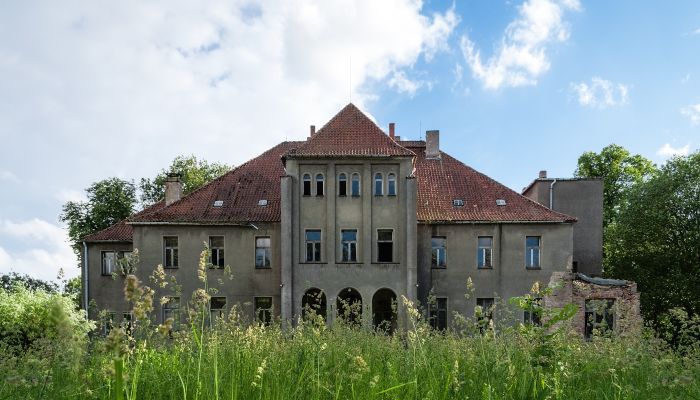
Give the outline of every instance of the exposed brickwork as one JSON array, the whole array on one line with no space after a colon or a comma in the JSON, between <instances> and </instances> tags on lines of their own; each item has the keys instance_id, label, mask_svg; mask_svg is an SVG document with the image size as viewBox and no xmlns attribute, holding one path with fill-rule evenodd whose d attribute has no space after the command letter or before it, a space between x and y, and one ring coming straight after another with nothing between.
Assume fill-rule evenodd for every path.
<instances>
[{"instance_id":1,"label":"exposed brickwork","mask_svg":"<svg viewBox=\"0 0 700 400\"><path fill-rule=\"evenodd\" d=\"M614 332L619 335L633 335L638 333L642 325L642 320L639 307L640 299L636 283L628 281L622 286L610 286L594 284L577 278L575 274L567 272L554 272L549 283L555 288L552 294L544 299L545 306L559 308L570 303L577 305L578 311L571 321L573 330L583 336L585 332L585 301L591 299L615 299L614 314Z\"/></svg>"}]
</instances>

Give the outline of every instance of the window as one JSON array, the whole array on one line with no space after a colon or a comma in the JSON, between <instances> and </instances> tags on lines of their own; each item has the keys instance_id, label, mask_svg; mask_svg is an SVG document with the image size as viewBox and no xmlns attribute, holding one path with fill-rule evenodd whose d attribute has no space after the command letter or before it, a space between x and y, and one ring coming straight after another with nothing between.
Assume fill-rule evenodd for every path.
<instances>
[{"instance_id":1,"label":"window","mask_svg":"<svg viewBox=\"0 0 700 400\"><path fill-rule=\"evenodd\" d=\"M261 324L268 325L271 323L272 317L272 297L255 297L254 301L255 309L255 313L257 321Z\"/></svg>"},{"instance_id":2,"label":"window","mask_svg":"<svg viewBox=\"0 0 700 400\"><path fill-rule=\"evenodd\" d=\"M342 259L343 262L357 262L357 230L342 230L341 233Z\"/></svg>"},{"instance_id":3,"label":"window","mask_svg":"<svg viewBox=\"0 0 700 400\"><path fill-rule=\"evenodd\" d=\"M339 175L338 182L338 195L341 196L347 196L347 176L344 172Z\"/></svg>"},{"instance_id":4,"label":"window","mask_svg":"<svg viewBox=\"0 0 700 400\"><path fill-rule=\"evenodd\" d=\"M305 230L306 252L306 262L321 262L321 230Z\"/></svg>"},{"instance_id":5,"label":"window","mask_svg":"<svg viewBox=\"0 0 700 400\"><path fill-rule=\"evenodd\" d=\"M430 317L429 319L431 327L434 329L443 331L446 330L447 324L447 298L443 297L437 297L435 303L430 305Z\"/></svg>"},{"instance_id":6,"label":"window","mask_svg":"<svg viewBox=\"0 0 700 400\"><path fill-rule=\"evenodd\" d=\"M315 179L316 183L316 196L323 196L324 194L324 176L321 174L317 174Z\"/></svg>"},{"instance_id":7,"label":"window","mask_svg":"<svg viewBox=\"0 0 700 400\"><path fill-rule=\"evenodd\" d=\"M180 320L180 315L179 311L180 307L180 297L170 297L167 302L162 305L162 322L165 323L168 319L172 318L173 321L172 326L173 330L177 330L179 326Z\"/></svg>"},{"instance_id":8,"label":"window","mask_svg":"<svg viewBox=\"0 0 700 400\"><path fill-rule=\"evenodd\" d=\"M310 196L311 194L311 176L308 174L304 174L303 177L303 196Z\"/></svg>"},{"instance_id":9,"label":"window","mask_svg":"<svg viewBox=\"0 0 700 400\"><path fill-rule=\"evenodd\" d=\"M358 173L353 173L352 175L351 188L351 195L355 197L360 196L360 177Z\"/></svg>"},{"instance_id":10,"label":"window","mask_svg":"<svg viewBox=\"0 0 700 400\"><path fill-rule=\"evenodd\" d=\"M590 299L585 301L585 338L589 339L594 335L604 334L612 332L614 329L614 299Z\"/></svg>"},{"instance_id":11,"label":"window","mask_svg":"<svg viewBox=\"0 0 700 400\"><path fill-rule=\"evenodd\" d=\"M374 192L375 196L382 196L383 194L383 178L381 173L376 173L375 176L375 183Z\"/></svg>"},{"instance_id":12,"label":"window","mask_svg":"<svg viewBox=\"0 0 700 400\"><path fill-rule=\"evenodd\" d=\"M477 319L480 327L480 331L483 333L485 328L488 324L489 321L493 319L493 314L494 298L477 298L477 306L481 308L481 312L476 314Z\"/></svg>"},{"instance_id":13,"label":"window","mask_svg":"<svg viewBox=\"0 0 700 400\"><path fill-rule=\"evenodd\" d=\"M377 232L377 262L393 262L393 230L389 229L379 229Z\"/></svg>"},{"instance_id":14,"label":"window","mask_svg":"<svg viewBox=\"0 0 700 400\"><path fill-rule=\"evenodd\" d=\"M103 251L101 259L102 259L102 275L112 275L112 273L116 272L117 253L113 251Z\"/></svg>"},{"instance_id":15,"label":"window","mask_svg":"<svg viewBox=\"0 0 700 400\"><path fill-rule=\"evenodd\" d=\"M255 264L256 268L271 268L271 242L270 237L256 237L255 241L256 245L255 258Z\"/></svg>"},{"instance_id":16,"label":"window","mask_svg":"<svg viewBox=\"0 0 700 400\"><path fill-rule=\"evenodd\" d=\"M223 269L225 267L224 250L224 236L209 236L209 245L211 253L211 263L213 268Z\"/></svg>"},{"instance_id":17,"label":"window","mask_svg":"<svg viewBox=\"0 0 700 400\"><path fill-rule=\"evenodd\" d=\"M524 323L534 325L541 326L541 316L542 298L529 299L528 303L529 309L524 310Z\"/></svg>"},{"instance_id":18,"label":"window","mask_svg":"<svg viewBox=\"0 0 700 400\"><path fill-rule=\"evenodd\" d=\"M388 176L388 195L391 196L395 196L396 194L396 178L395 174L391 173Z\"/></svg>"},{"instance_id":19,"label":"window","mask_svg":"<svg viewBox=\"0 0 700 400\"><path fill-rule=\"evenodd\" d=\"M165 268L177 268L179 264L178 243L178 237L172 236L165 236L164 239L164 260L163 264Z\"/></svg>"},{"instance_id":20,"label":"window","mask_svg":"<svg viewBox=\"0 0 700 400\"><path fill-rule=\"evenodd\" d=\"M525 262L526 268L540 268L540 244L541 238L538 236L526 236L526 258Z\"/></svg>"},{"instance_id":21,"label":"window","mask_svg":"<svg viewBox=\"0 0 700 400\"><path fill-rule=\"evenodd\" d=\"M114 327L114 322L116 318L116 313L114 312L106 312L102 318L101 323L101 328L102 332L105 336L109 334Z\"/></svg>"},{"instance_id":22,"label":"window","mask_svg":"<svg viewBox=\"0 0 700 400\"><path fill-rule=\"evenodd\" d=\"M130 312L126 312L122 314L122 327L125 331L126 333L130 335L132 333L133 329L133 314Z\"/></svg>"},{"instance_id":23,"label":"window","mask_svg":"<svg viewBox=\"0 0 700 400\"><path fill-rule=\"evenodd\" d=\"M492 260L493 238L490 236L485 236L483 237L478 237L478 245L477 264L478 268L493 268Z\"/></svg>"},{"instance_id":24,"label":"window","mask_svg":"<svg viewBox=\"0 0 700 400\"><path fill-rule=\"evenodd\" d=\"M432 268L446 268L446 237L432 237L431 243L432 247Z\"/></svg>"},{"instance_id":25,"label":"window","mask_svg":"<svg viewBox=\"0 0 700 400\"><path fill-rule=\"evenodd\" d=\"M225 318L226 297L211 297L210 302L210 322L213 324L217 319L221 318Z\"/></svg>"}]
</instances>

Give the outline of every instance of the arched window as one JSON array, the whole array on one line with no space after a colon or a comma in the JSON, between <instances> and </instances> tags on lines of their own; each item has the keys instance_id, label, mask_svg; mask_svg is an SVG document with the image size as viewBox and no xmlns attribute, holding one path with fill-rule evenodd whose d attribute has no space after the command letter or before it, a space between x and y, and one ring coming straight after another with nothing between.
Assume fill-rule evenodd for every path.
<instances>
[{"instance_id":1,"label":"arched window","mask_svg":"<svg viewBox=\"0 0 700 400\"><path fill-rule=\"evenodd\" d=\"M316 196L323 196L324 194L324 176L321 174L317 174L316 177Z\"/></svg>"},{"instance_id":2,"label":"arched window","mask_svg":"<svg viewBox=\"0 0 700 400\"><path fill-rule=\"evenodd\" d=\"M351 192L352 196L360 196L360 177L358 173L353 173L352 175L351 188Z\"/></svg>"},{"instance_id":3,"label":"arched window","mask_svg":"<svg viewBox=\"0 0 700 400\"><path fill-rule=\"evenodd\" d=\"M310 196L311 194L311 178L310 174L304 174L303 177L303 195L306 196Z\"/></svg>"},{"instance_id":4,"label":"arched window","mask_svg":"<svg viewBox=\"0 0 700 400\"><path fill-rule=\"evenodd\" d=\"M382 196L383 194L383 178L381 173L377 173L376 172L374 181L375 183L375 188L374 192L375 196Z\"/></svg>"},{"instance_id":5,"label":"arched window","mask_svg":"<svg viewBox=\"0 0 700 400\"><path fill-rule=\"evenodd\" d=\"M395 174L391 173L388 176L388 195L391 196L395 196L396 194L396 178Z\"/></svg>"},{"instance_id":6,"label":"arched window","mask_svg":"<svg viewBox=\"0 0 700 400\"><path fill-rule=\"evenodd\" d=\"M341 196L346 196L347 194L347 177L345 173L341 173L338 178L338 195Z\"/></svg>"}]
</instances>

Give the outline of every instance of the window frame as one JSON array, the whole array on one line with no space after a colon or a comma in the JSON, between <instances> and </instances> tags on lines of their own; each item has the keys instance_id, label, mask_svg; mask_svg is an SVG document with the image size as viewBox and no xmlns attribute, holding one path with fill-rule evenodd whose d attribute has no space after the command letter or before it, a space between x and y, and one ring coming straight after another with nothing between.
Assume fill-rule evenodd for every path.
<instances>
[{"instance_id":1,"label":"window frame","mask_svg":"<svg viewBox=\"0 0 700 400\"><path fill-rule=\"evenodd\" d=\"M529 270L537 270L542 268L542 262L541 258L542 254L542 236L537 236L534 235L530 236L525 236L525 268ZM530 238L538 238L538 243L537 247L527 245ZM537 264L534 264L534 257L535 252L532 252L532 257L530 253L531 248L532 250L537 249ZM530 262L533 262L532 266Z\"/></svg>"},{"instance_id":2,"label":"window frame","mask_svg":"<svg viewBox=\"0 0 700 400\"><path fill-rule=\"evenodd\" d=\"M220 317L225 319L225 311L228 304L228 300L226 296L211 296L209 303L209 321L211 325ZM223 306L220 308L213 308L212 305L214 299L224 299ZM215 311L218 315L214 316Z\"/></svg>"},{"instance_id":3,"label":"window frame","mask_svg":"<svg viewBox=\"0 0 700 400\"><path fill-rule=\"evenodd\" d=\"M179 296L166 296L168 300L167 302L161 305L161 323L165 323L167 319L171 316L173 317L173 321L172 330L177 331L180 326L180 305L181 305ZM168 306L172 303L176 303L176 307Z\"/></svg>"},{"instance_id":4,"label":"window frame","mask_svg":"<svg viewBox=\"0 0 700 400\"><path fill-rule=\"evenodd\" d=\"M263 235L257 236L257 234L254 238L254 245L255 251L254 255L255 261L254 261L256 269L271 269L272 267L271 257L272 257L271 251L272 247L271 236L269 235ZM258 252L259 248L265 250L263 261L263 265L258 265ZM265 247L258 247L258 239L269 239L269 246ZM267 263L264 261L267 260Z\"/></svg>"},{"instance_id":5,"label":"window frame","mask_svg":"<svg viewBox=\"0 0 700 400\"><path fill-rule=\"evenodd\" d=\"M394 228L378 228L376 231L377 256L377 263L394 263ZM391 247L390 260L381 260L380 256L382 253L380 249L380 245L385 243L389 243ZM392 235L390 240L384 240L380 239L380 233L381 231L388 232Z\"/></svg>"},{"instance_id":6,"label":"window frame","mask_svg":"<svg viewBox=\"0 0 700 400\"><path fill-rule=\"evenodd\" d=\"M494 320L494 312L493 314L495 303L495 298L488 298L476 297L476 305L481 307L484 314L484 318L486 318L486 323ZM489 307L487 307L479 303L487 303Z\"/></svg>"},{"instance_id":7,"label":"window frame","mask_svg":"<svg viewBox=\"0 0 700 400\"><path fill-rule=\"evenodd\" d=\"M447 296L441 296L439 297L435 297L435 304L429 304L429 323L432 329L445 332L447 330L449 314L449 301ZM440 301L444 299L444 307L442 310L440 307ZM441 325L441 315L444 315L444 319Z\"/></svg>"},{"instance_id":8,"label":"window frame","mask_svg":"<svg viewBox=\"0 0 700 400\"><path fill-rule=\"evenodd\" d=\"M117 268L117 262L118 252L115 250L104 250L102 251L101 252L101 275L104 276L112 276L112 274L116 272ZM112 270L113 271L107 271L105 267L105 262L106 258L104 257L109 253L110 253L114 255Z\"/></svg>"},{"instance_id":9,"label":"window frame","mask_svg":"<svg viewBox=\"0 0 700 400\"><path fill-rule=\"evenodd\" d=\"M100 328L104 336L107 336L115 327L116 317L117 313L113 311L106 311L100 322Z\"/></svg>"},{"instance_id":10,"label":"window frame","mask_svg":"<svg viewBox=\"0 0 700 400\"><path fill-rule=\"evenodd\" d=\"M538 314L529 310L523 310L523 324L527 325L529 324L535 326L542 326L542 315L538 315ZM533 303L532 305L541 308L543 305L543 297L537 297L528 300Z\"/></svg>"},{"instance_id":11,"label":"window frame","mask_svg":"<svg viewBox=\"0 0 700 400\"><path fill-rule=\"evenodd\" d=\"M448 264L447 261L447 236L431 236L431 269L446 269ZM433 242L436 239L443 239L443 247L439 248L434 247ZM439 260L440 249L443 249L444 254L442 258L444 260L442 265L440 265ZM435 256L435 252L436 248L438 251L437 257Z\"/></svg>"},{"instance_id":12,"label":"window frame","mask_svg":"<svg viewBox=\"0 0 700 400\"><path fill-rule=\"evenodd\" d=\"M340 241L341 249L340 248L341 261L339 262L346 263L358 263L359 244L358 235L358 229L354 228L349 228L347 229L340 229ZM351 241L345 241L343 238L343 232L355 232L355 239ZM348 249L347 253L348 255L347 260L346 258L345 247L347 243ZM354 252L355 256L353 260L352 256L353 245L354 243Z\"/></svg>"},{"instance_id":13,"label":"window frame","mask_svg":"<svg viewBox=\"0 0 700 400\"><path fill-rule=\"evenodd\" d=\"M398 191L397 184L396 174L390 172L387 176L387 196L391 196L393 197L397 196ZM393 194L392 191L392 185L393 187Z\"/></svg>"},{"instance_id":14,"label":"window frame","mask_svg":"<svg viewBox=\"0 0 700 400\"><path fill-rule=\"evenodd\" d=\"M322 173L316 173L314 178L315 188L315 196L319 197L323 197L325 193L325 175ZM320 187L320 192L319 190Z\"/></svg>"},{"instance_id":15,"label":"window frame","mask_svg":"<svg viewBox=\"0 0 700 400\"><path fill-rule=\"evenodd\" d=\"M493 256L493 236L477 236L477 269L494 269ZM490 246L486 247L481 245L481 239L486 239L490 239ZM488 250L489 257L488 258L490 262L487 265L486 260L486 250ZM482 262L482 249L483 251L483 265Z\"/></svg>"},{"instance_id":16,"label":"window frame","mask_svg":"<svg viewBox=\"0 0 700 400\"><path fill-rule=\"evenodd\" d=\"M209 238L210 260L210 268L215 269L225 269L225 235L210 235ZM222 244L220 247L215 247L212 243L212 238L221 238ZM215 264L214 260L218 261Z\"/></svg>"},{"instance_id":17,"label":"window frame","mask_svg":"<svg viewBox=\"0 0 700 400\"><path fill-rule=\"evenodd\" d=\"M384 194L384 177L382 173L377 171L374 175L373 182L373 186L374 196L383 196ZM379 186L377 185L379 182Z\"/></svg>"},{"instance_id":18,"label":"window frame","mask_svg":"<svg viewBox=\"0 0 700 400\"><path fill-rule=\"evenodd\" d=\"M594 331L601 328L604 322L607 327L602 332L603 334L614 333L617 320L615 309L617 302L617 298L592 298L584 300L584 336L586 340L590 340L593 336ZM594 308L589 309L589 303L594 303L606 302L606 307L602 310L602 314L598 314L598 310ZM594 318L593 322L589 324L589 315ZM597 322L597 316L601 316L601 321ZM610 324L608 324L607 318L610 318Z\"/></svg>"},{"instance_id":19,"label":"window frame","mask_svg":"<svg viewBox=\"0 0 700 400\"><path fill-rule=\"evenodd\" d=\"M351 174L351 187L350 194L351 192L351 197L360 197L361 195L361 178L359 173L355 172ZM357 182L357 192L355 192L355 182Z\"/></svg>"},{"instance_id":20,"label":"window frame","mask_svg":"<svg viewBox=\"0 0 700 400\"><path fill-rule=\"evenodd\" d=\"M179 268L179 236L175 235L167 235L163 237L163 267L166 269L175 269ZM174 238L178 244L174 247L169 247L166 240ZM170 254L173 254L172 259L173 263L172 265L168 264L168 250L172 250Z\"/></svg>"},{"instance_id":21,"label":"window frame","mask_svg":"<svg viewBox=\"0 0 700 400\"><path fill-rule=\"evenodd\" d=\"M323 234L322 229L312 228L304 230L304 263L318 263L322 262L322 252ZM318 232L319 236L319 240L309 240L307 236L309 232ZM309 243L313 246L312 256L310 260L309 256ZM318 255L318 259L316 259L316 255ZM315 247L318 246L318 249Z\"/></svg>"},{"instance_id":22,"label":"window frame","mask_svg":"<svg viewBox=\"0 0 700 400\"><path fill-rule=\"evenodd\" d=\"M336 194L340 197L347 197L348 190L348 178L346 172L342 172L338 174L338 194Z\"/></svg>"},{"instance_id":23,"label":"window frame","mask_svg":"<svg viewBox=\"0 0 700 400\"><path fill-rule=\"evenodd\" d=\"M308 197L312 195L312 188L311 186L312 178L310 173L304 173L302 176L302 196ZM308 188L307 186L308 183Z\"/></svg>"},{"instance_id":24,"label":"window frame","mask_svg":"<svg viewBox=\"0 0 700 400\"><path fill-rule=\"evenodd\" d=\"M272 322L273 317L274 301L273 296L254 296L253 307L254 305L254 318L257 323L262 325L269 326ZM269 299L269 308L263 308L258 306L258 301L263 299ZM265 315L268 317L263 320L260 315Z\"/></svg>"}]
</instances>

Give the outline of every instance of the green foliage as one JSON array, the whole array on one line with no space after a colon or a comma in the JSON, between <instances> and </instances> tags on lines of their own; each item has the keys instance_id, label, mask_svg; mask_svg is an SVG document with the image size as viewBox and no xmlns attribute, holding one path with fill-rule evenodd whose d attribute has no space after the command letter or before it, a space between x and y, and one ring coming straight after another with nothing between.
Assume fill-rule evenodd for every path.
<instances>
[{"instance_id":1,"label":"green foliage","mask_svg":"<svg viewBox=\"0 0 700 400\"><path fill-rule=\"evenodd\" d=\"M182 174L183 190L183 194L188 194L229 171L231 167L224 164L214 163L210 163L205 160L199 160L193 155L188 156L179 156L174 159L168 169L163 169L154 179L142 178L139 185L141 193L140 196L140 202L144 208L159 201L164 198L164 185L168 173L175 172Z\"/></svg>"},{"instance_id":2,"label":"green foliage","mask_svg":"<svg viewBox=\"0 0 700 400\"><path fill-rule=\"evenodd\" d=\"M42 290L51 293L56 293L58 290L58 286L52 282L48 282L26 275L21 275L15 272L11 272L11 273L0 275L0 289L10 292L13 292L21 288L32 290Z\"/></svg>"},{"instance_id":3,"label":"green foliage","mask_svg":"<svg viewBox=\"0 0 700 400\"><path fill-rule=\"evenodd\" d=\"M700 151L685 157L677 157L670 160L651 178L634 186L629 192L626 203L621 207L618 220L609 239L609 272L615 276L636 281L641 292L642 311L645 318L654 321L663 313L674 307L683 307L692 315L700 312Z\"/></svg>"},{"instance_id":4,"label":"green foliage","mask_svg":"<svg viewBox=\"0 0 700 400\"><path fill-rule=\"evenodd\" d=\"M77 310L71 299L62 295L41 290L31 290L17 285L13 291L0 290L0 343L13 348L27 348L42 340L66 340L66 335L72 336L83 337L92 329L93 325L85 319L83 313Z\"/></svg>"},{"instance_id":5,"label":"green foliage","mask_svg":"<svg viewBox=\"0 0 700 400\"><path fill-rule=\"evenodd\" d=\"M77 255L81 255L82 240L85 236L106 228L124 219L133 213L136 200L136 191L133 183L115 177L93 183L86 191L88 201L69 201L64 205L60 220L68 224L68 234L73 249Z\"/></svg>"}]
</instances>

